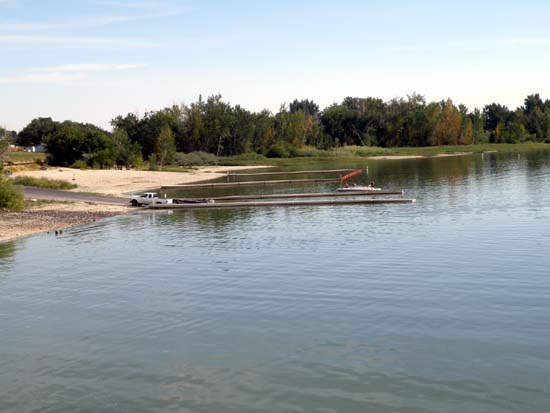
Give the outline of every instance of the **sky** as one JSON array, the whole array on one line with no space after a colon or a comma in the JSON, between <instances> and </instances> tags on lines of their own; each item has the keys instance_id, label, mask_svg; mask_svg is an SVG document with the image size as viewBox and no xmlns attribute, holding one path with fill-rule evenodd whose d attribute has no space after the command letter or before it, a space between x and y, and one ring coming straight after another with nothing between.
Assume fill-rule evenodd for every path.
<instances>
[{"instance_id":1,"label":"sky","mask_svg":"<svg viewBox=\"0 0 550 413\"><path fill-rule=\"evenodd\" d=\"M110 129L110 120L119 114L138 113L197 100L200 95L221 94L225 100L252 110L268 109L276 113L281 104L304 98L313 99L323 108L348 96L389 99L420 93L430 101L450 98L473 109L495 101L516 109L528 94L535 93L550 99L550 1L482 1L322 0L66 0L0 0L0 125L18 131L35 117L88 122Z\"/></svg>"}]
</instances>

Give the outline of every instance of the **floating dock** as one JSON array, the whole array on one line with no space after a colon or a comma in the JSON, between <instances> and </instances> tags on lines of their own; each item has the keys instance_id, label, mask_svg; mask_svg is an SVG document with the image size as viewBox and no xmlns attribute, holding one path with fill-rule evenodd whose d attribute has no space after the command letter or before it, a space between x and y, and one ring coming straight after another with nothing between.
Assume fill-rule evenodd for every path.
<instances>
[{"instance_id":1,"label":"floating dock","mask_svg":"<svg viewBox=\"0 0 550 413\"><path fill-rule=\"evenodd\" d=\"M303 198L318 198L341 197L364 196L402 195L404 195L404 191L359 191L355 192L342 192L320 193L301 193L279 194L251 195L241 195L217 197L208 198L216 202L221 201L237 201L250 200L273 199Z\"/></svg>"},{"instance_id":2,"label":"floating dock","mask_svg":"<svg viewBox=\"0 0 550 413\"><path fill-rule=\"evenodd\" d=\"M345 200L316 200L304 201L300 200L294 201L279 201L257 202L236 202L204 203L172 204L168 204L152 205L145 208L149 209L205 209L228 208L247 208L270 207L314 206L321 205L330 205L334 206L343 205L367 205L390 204L408 204L415 203L417 199L349 199Z\"/></svg>"},{"instance_id":3,"label":"floating dock","mask_svg":"<svg viewBox=\"0 0 550 413\"><path fill-rule=\"evenodd\" d=\"M281 185L301 183L309 183L332 182L339 182L341 178L327 178L323 179L308 179L286 180L251 181L240 182L220 183L207 183L187 184L163 186L162 185L161 189L184 189L207 188L229 187L252 186L277 185Z\"/></svg>"}]
</instances>

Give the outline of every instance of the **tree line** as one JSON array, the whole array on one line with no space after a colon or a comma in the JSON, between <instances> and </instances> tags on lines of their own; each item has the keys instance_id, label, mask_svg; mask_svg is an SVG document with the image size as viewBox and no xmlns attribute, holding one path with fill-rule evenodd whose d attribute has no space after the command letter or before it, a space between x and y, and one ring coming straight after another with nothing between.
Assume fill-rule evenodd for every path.
<instances>
[{"instance_id":1,"label":"tree line","mask_svg":"<svg viewBox=\"0 0 550 413\"><path fill-rule=\"evenodd\" d=\"M113 131L107 131L93 125L73 122L56 122L49 118L36 118L14 137L19 145L28 146L43 143L49 154L49 162L53 165L70 165L81 163L96 167L135 166L144 158L161 165L172 163L177 152L205 152L219 156L231 156L246 153L256 153L271 157L298 156L304 148L328 149L348 145L388 147L409 147L495 143L550 142L550 100L543 101L539 94L528 95L522 107L512 110L495 102L470 112L465 105L455 105L451 99L438 102L428 102L422 95L414 94L410 96L385 101L373 97L363 98L349 97L322 110L311 100L297 100L281 106L276 114L266 110L256 112L225 102L219 94L188 104L177 105L139 115L131 113L115 117L111 123Z\"/></svg>"}]
</instances>

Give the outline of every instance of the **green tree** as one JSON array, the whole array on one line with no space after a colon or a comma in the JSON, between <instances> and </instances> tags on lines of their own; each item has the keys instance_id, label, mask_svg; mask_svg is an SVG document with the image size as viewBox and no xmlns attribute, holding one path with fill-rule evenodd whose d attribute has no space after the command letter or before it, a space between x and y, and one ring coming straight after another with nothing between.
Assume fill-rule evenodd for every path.
<instances>
[{"instance_id":1,"label":"green tree","mask_svg":"<svg viewBox=\"0 0 550 413\"><path fill-rule=\"evenodd\" d=\"M476 108L469 116L472 122L473 132L473 143L478 144L487 143L488 139L487 138L487 134L484 128L484 121L483 116L480 110Z\"/></svg>"},{"instance_id":2,"label":"green tree","mask_svg":"<svg viewBox=\"0 0 550 413\"><path fill-rule=\"evenodd\" d=\"M17 144L24 147L36 145L40 145L47 136L54 131L58 123L53 121L50 117L46 118L36 118L31 121L26 127L21 130L17 136Z\"/></svg>"},{"instance_id":3,"label":"green tree","mask_svg":"<svg viewBox=\"0 0 550 413\"><path fill-rule=\"evenodd\" d=\"M352 145L357 144L353 131L355 120L355 113L347 106L340 104L333 104L324 110L321 115L321 122L323 129L334 141L334 146L345 145Z\"/></svg>"},{"instance_id":4,"label":"green tree","mask_svg":"<svg viewBox=\"0 0 550 413\"><path fill-rule=\"evenodd\" d=\"M503 127L509 120L511 116L510 110L505 106L493 103L485 106L483 110L483 114L485 125L484 124L485 129L489 134L489 142L497 142L500 138L501 131Z\"/></svg>"},{"instance_id":5,"label":"green tree","mask_svg":"<svg viewBox=\"0 0 550 413\"><path fill-rule=\"evenodd\" d=\"M463 120L460 131L460 135L458 141L459 145L469 145L473 142L474 132L473 122L472 122L471 118L466 116Z\"/></svg>"},{"instance_id":6,"label":"green tree","mask_svg":"<svg viewBox=\"0 0 550 413\"><path fill-rule=\"evenodd\" d=\"M154 154L156 155L157 163L161 167L165 165L170 164L174 161L174 157L176 153L176 149L175 140L172 131L169 126L164 126L161 130L157 138L155 145Z\"/></svg>"},{"instance_id":7,"label":"green tree","mask_svg":"<svg viewBox=\"0 0 550 413\"><path fill-rule=\"evenodd\" d=\"M124 129L115 129L111 138L116 152L115 161L117 166L124 166L129 168L137 166L142 163L142 159L141 148L137 142L131 142L127 133Z\"/></svg>"},{"instance_id":8,"label":"green tree","mask_svg":"<svg viewBox=\"0 0 550 413\"><path fill-rule=\"evenodd\" d=\"M91 166L96 162L96 166L107 167L114 165L113 154L115 152L114 145L108 133L93 125L67 121L60 124L57 124L53 131L45 138L44 142L48 155L48 160L49 164L59 166L71 166L77 161L83 160Z\"/></svg>"},{"instance_id":9,"label":"green tree","mask_svg":"<svg viewBox=\"0 0 550 413\"><path fill-rule=\"evenodd\" d=\"M319 115L319 107L316 103L312 101L307 99L299 100L295 99L292 103L291 102L288 108L289 112L293 113L301 111L309 116L316 117Z\"/></svg>"}]
</instances>

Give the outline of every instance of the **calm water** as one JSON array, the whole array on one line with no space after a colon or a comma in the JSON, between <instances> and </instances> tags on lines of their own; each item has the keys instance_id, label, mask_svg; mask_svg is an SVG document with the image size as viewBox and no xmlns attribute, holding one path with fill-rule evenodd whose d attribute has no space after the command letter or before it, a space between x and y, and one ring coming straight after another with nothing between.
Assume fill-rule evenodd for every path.
<instances>
[{"instance_id":1,"label":"calm water","mask_svg":"<svg viewBox=\"0 0 550 413\"><path fill-rule=\"evenodd\" d=\"M385 188L406 189L409 196L419 199L416 205L394 205L273 209L165 212L143 212L69 229L60 237L46 234L0 245L0 410L4 412L443 412L549 412L550 403L550 151L520 155L487 154L445 159L369 162L370 177ZM333 184L295 190L334 190ZM262 191L290 191L288 187Z\"/></svg>"}]
</instances>

